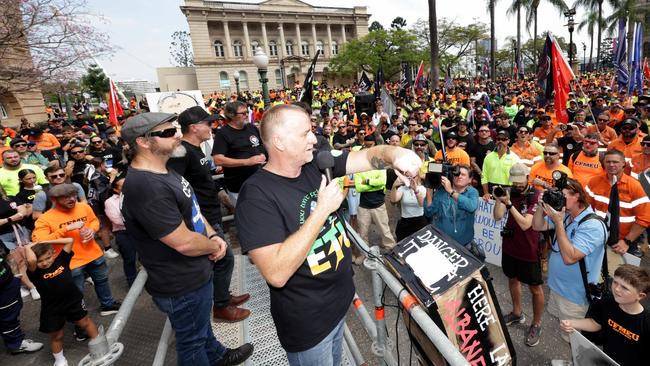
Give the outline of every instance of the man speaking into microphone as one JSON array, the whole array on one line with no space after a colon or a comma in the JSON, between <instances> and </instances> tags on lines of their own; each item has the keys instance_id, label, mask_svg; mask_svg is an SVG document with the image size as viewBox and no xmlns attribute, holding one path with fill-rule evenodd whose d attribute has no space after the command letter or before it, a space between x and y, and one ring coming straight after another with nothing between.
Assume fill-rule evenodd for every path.
<instances>
[{"instance_id":1,"label":"man speaking into microphone","mask_svg":"<svg viewBox=\"0 0 650 366\"><path fill-rule=\"evenodd\" d=\"M242 251L248 254L270 287L271 311L280 341L291 365L339 365L341 360L343 326L345 315L355 292L352 276L350 243L345 233L344 225L335 213L345 198L338 182L327 182L314 159L314 145L317 141L311 130L310 116L302 109L293 105L277 105L265 113L261 123L261 137L268 153L268 163L245 182L240 191L235 218ZM418 173L421 162L414 152L397 147L383 145L354 152L336 154L331 172L333 177L392 166L400 178L407 182Z\"/></svg>"}]
</instances>

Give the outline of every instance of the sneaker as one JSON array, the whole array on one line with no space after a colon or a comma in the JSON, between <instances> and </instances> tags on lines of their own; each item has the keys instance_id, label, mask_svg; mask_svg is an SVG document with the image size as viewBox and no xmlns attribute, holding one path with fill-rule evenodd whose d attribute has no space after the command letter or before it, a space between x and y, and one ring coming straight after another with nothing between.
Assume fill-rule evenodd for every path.
<instances>
[{"instance_id":1,"label":"sneaker","mask_svg":"<svg viewBox=\"0 0 650 366\"><path fill-rule=\"evenodd\" d=\"M105 249L104 255L106 258L113 259L119 257L119 255L116 251L111 248L110 248L106 250Z\"/></svg>"},{"instance_id":2,"label":"sneaker","mask_svg":"<svg viewBox=\"0 0 650 366\"><path fill-rule=\"evenodd\" d=\"M100 315L102 316L106 316L114 314L118 312L121 305L121 302L117 301L113 301L115 302L110 306L101 306L100 309Z\"/></svg>"},{"instance_id":3,"label":"sneaker","mask_svg":"<svg viewBox=\"0 0 650 366\"><path fill-rule=\"evenodd\" d=\"M35 352L43 348L43 343L35 342L30 339L24 339L18 349L10 350L10 354L14 355L22 353L30 353Z\"/></svg>"},{"instance_id":4,"label":"sneaker","mask_svg":"<svg viewBox=\"0 0 650 366\"><path fill-rule=\"evenodd\" d=\"M55 366L69 366L67 359L64 357L63 359L59 360L55 360L54 365Z\"/></svg>"},{"instance_id":5,"label":"sneaker","mask_svg":"<svg viewBox=\"0 0 650 366\"><path fill-rule=\"evenodd\" d=\"M235 349L227 348L225 353L219 361L214 365L219 366L225 366L238 365L242 363L248 359L252 354L254 349L253 345L249 343L246 343L241 346Z\"/></svg>"},{"instance_id":6,"label":"sneaker","mask_svg":"<svg viewBox=\"0 0 650 366\"><path fill-rule=\"evenodd\" d=\"M90 338L89 337L85 330L82 328L76 325L75 324L74 331L74 336L77 341L81 342L86 340Z\"/></svg>"},{"instance_id":7,"label":"sneaker","mask_svg":"<svg viewBox=\"0 0 650 366\"><path fill-rule=\"evenodd\" d=\"M541 331L541 326L539 325L532 324L529 329L525 340L525 344L530 347L532 347L538 345L540 341L540 337L542 330Z\"/></svg>"},{"instance_id":8,"label":"sneaker","mask_svg":"<svg viewBox=\"0 0 650 366\"><path fill-rule=\"evenodd\" d=\"M27 289L23 287L20 288L21 297L24 298L30 296L30 291Z\"/></svg>"},{"instance_id":9,"label":"sneaker","mask_svg":"<svg viewBox=\"0 0 650 366\"><path fill-rule=\"evenodd\" d=\"M39 293L36 288L31 288L29 291L33 300L40 300L41 298L40 294Z\"/></svg>"},{"instance_id":10,"label":"sneaker","mask_svg":"<svg viewBox=\"0 0 650 366\"><path fill-rule=\"evenodd\" d=\"M515 315L512 311L510 313L504 316L504 322L506 325L510 325L514 323L522 324L526 321L525 314L522 313L520 316Z\"/></svg>"}]
</instances>

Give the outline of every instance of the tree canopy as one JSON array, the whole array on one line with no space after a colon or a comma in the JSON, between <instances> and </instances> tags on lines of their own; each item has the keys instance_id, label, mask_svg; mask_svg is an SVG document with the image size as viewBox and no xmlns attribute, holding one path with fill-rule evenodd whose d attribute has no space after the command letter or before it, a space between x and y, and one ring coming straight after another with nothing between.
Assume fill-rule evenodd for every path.
<instances>
[{"instance_id":1,"label":"tree canopy","mask_svg":"<svg viewBox=\"0 0 650 366\"><path fill-rule=\"evenodd\" d=\"M185 31L176 31L171 36L172 40L170 44L169 50L171 58L172 58L171 62L177 66L184 67L188 67L193 66L193 55L190 36L189 32Z\"/></svg>"},{"instance_id":2,"label":"tree canopy","mask_svg":"<svg viewBox=\"0 0 650 366\"><path fill-rule=\"evenodd\" d=\"M98 99L102 100L105 93L109 92L110 89L109 84L109 80L101 68L97 65L94 64L89 66L85 75L81 79L81 83L84 88L92 92Z\"/></svg>"}]
</instances>

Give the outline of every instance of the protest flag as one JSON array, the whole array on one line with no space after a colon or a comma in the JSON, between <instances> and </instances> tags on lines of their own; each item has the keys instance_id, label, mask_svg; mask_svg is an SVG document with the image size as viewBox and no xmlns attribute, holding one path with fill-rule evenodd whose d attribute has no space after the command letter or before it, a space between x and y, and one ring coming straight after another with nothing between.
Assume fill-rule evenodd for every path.
<instances>
[{"instance_id":1,"label":"protest flag","mask_svg":"<svg viewBox=\"0 0 650 366\"><path fill-rule=\"evenodd\" d=\"M622 17L623 18L619 18L618 25L618 33L616 43L616 53L614 59L614 63L616 70L616 79L619 91L622 88L627 86L629 79L628 69L627 65L626 56L626 18Z\"/></svg>"},{"instance_id":2,"label":"protest flag","mask_svg":"<svg viewBox=\"0 0 650 366\"><path fill-rule=\"evenodd\" d=\"M552 43L550 35L547 34L543 50L540 56L537 69L537 78L539 87L544 91L543 96L544 100L549 100L552 98L553 88L553 75L551 71L552 57L551 48L552 50Z\"/></svg>"},{"instance_id":3,"label":"protest flag","mask_svg":"<svg viewBox=\"0 0 650 366\"><path fill-rule=\"evenodd\" d=\"M358 83L358 91L361 92L367 92L370 88L372 84L372 83L364 71L362 74Z\"/></svg>"},{"instance_id":4,"label":"protest flag","mask_svg":"<svg viewBox=\"0 0 650 366\"><path fill-rule=\"evenodd\" d=\"M314 79L317 60L319 56L322 51L317 50L315 55L309 68L304 82L303 87L302 93L299 99L299 101L308 103L310 105L312 104L313 92L313 83Z\"/></svg>"},{"instance_id":5,"label":"protest flag","mask_svg":"<svg viewBox=\"0 0 650 366\"><path fill-rule=\"evenodd\" d=\"M384 75L382 66L380 65L376 73L374 83L374 99L376 100L380 99L382 94L381 93L384 83Z\"/></svg>"},{"instance_id":6,"label":"protest flag","mask_svg":"<svg viewBox=\"0 0 650 366\"><path fill-rule=\"evenodd\" d=\"M643 74L646 79L650 79L650 66L649 68L647 57L644 58L643 70Z\"/></svg>"},{"instance_id":7,"label":"protest flag","mask_svg":"<svg viewBox=\"0 0 650 366\"><path fill-rule=\"evenodd\" d=\"M399 96L402 98L406 98L408 89L410 89L412 85L410 67L408 62L403 62L402 65L402 72L400 81Z\"/></svg>"},{"instance_id":8,"label":"protest flag","mask_svg":"<svg viewBox=\"0 0 650 366\"><path fill-rule=\"evenodd\" d=\"M421 62L418 69L414 84L415 84L415 88L418 95L421 94L425 86L424 81L424 65L422 60Z\"/></svg>"},{"instance_id":9,"label":"protest flag","mask_svg":"<svg viewBox=\"0 0 650 366\"><path fill-rule=\"evenodd\" d=\"M118 117L123 116L123 110L119 100L117 89L112 79L109 79L109 98L108 102L109 122L114 126L118 126Z\"/></svg>"},{"instance_id":10,"label":"protest flag","mask_svg":"<svg viewBox=\"0 0 650 366\"><path fill-rule=\"evenodd\" d=\"M630 67L631 76L629 79L628 89L628 93L631 94L635 89L639 91L640 95L642 92L642 84L643 78L641 66L642 50L643 31L641 23L636 23L635 28L633 44L633 48L631 51L631 69Z\"/></svg>"},{"instance_id":11,"label":"protest flag","mask_svg":"<svg viewBox=\"0 0 650 366\"><path fill-rule=\"evenodd\" d=\"M551 65L552 71L553 89L555 96L556 117L558 122L567 123L568 119L567 107L568 95L570 91L570 81L576 78L556 40L551 38L552 58Z\"/></svg>"}]
</instances>

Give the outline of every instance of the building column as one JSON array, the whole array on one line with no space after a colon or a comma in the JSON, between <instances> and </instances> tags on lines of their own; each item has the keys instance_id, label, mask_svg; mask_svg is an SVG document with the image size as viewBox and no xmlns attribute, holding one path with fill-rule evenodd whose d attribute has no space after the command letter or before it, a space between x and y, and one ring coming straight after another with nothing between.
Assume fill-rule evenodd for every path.
<instances>
[{"instance_id":1,"label":"building column","mask_svg":"<svg viewBox=\"0 0 650 366\"><path fill-rule=\"evenodd\" d=\"M224 47L225 55L226 60L234 58L233 57L233 51L232 47L233 47L230 36L228 23L227 21L223 21L225 39L225 43Z\"/></svg>"},{"instance_id":2,"label":"building column","mask_svg":"<svg viewBox=\"0 0 650 366\"><path fill-rule=\"evenodd\" d=\"M342 40L343 44L344 43L348 42L346 40L346 36L345 25L343 24L341 24Z\"/></svg>"},{"instance_id":3,"label":"building column","mask_svg":"<svg viewBox=\"0 0 650 366\"><path fill-rule=\"evenodd\" d=\"M244 58L247 59L251 59L252 57L252 53L248 29L247 22L242 22L244 35L244 43L245 41L244 47L246 48L246 52L243 53Z\"/></svg>"},{"instance_id":4,"label":"building column","mask_svg":"<svg viewBox=\"0 0 650 366\"><path fill-rule=\"evenodd\" d=\"M300 30L300 23L296 23L296 29L298 48L298 55L301 56L302 56L302 42Z\"/></svg>"},{"instance_id":5,"label":"building column","mask_svg":"<svg viewBox=\"0 0 650 366\"><path fill-rule=\"evenodd\" d=\"M313 49L314 51L312 55L314 56L316 55L317 47L317 39L316 26L313 22L312 24L312 31L313 45Z\"/></svg>"},{"instance_id":6,"label":"building column","mask_svg":"<svg viewBox=\"0 0 650 366\"><path fill-rule=\"evenodd\" d=\"M332 57L332 42L331 27L329 23L327 25L327 31L328 43L326 48L325 46L325 56L328 58Z\"/></svg>"},{"instance_id":7,"label":"building column","mask_svg":"<svg viewBox=\"0 0 650 366\"><path fill-rule=\"evenodd\" d=\"M262 35L264 44L263 50L264 48L265 53L270 56L270 50L268 38L267 36L266 25L263 21L261 24Z\"/></svg>"},{"instance_id":8,"label":"building column","mask_svg":"<svg viewBox=\"0 0 650 366\"><path fill-rule=\"evenodd\" d=\"M280 36L280 47L282 50L282 55L286 55L286 48L285 37L283 29L283 25L282 23L278 23L278 28Z\"/></svg>"}]
</instances>

